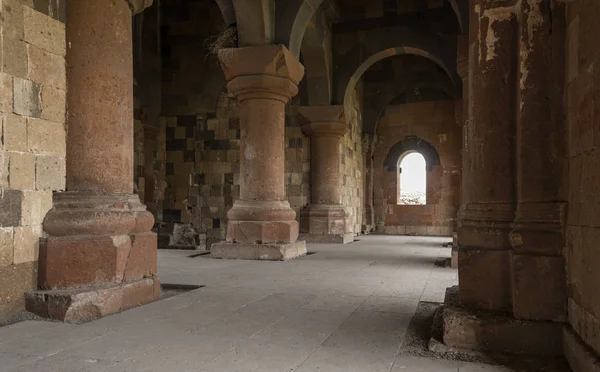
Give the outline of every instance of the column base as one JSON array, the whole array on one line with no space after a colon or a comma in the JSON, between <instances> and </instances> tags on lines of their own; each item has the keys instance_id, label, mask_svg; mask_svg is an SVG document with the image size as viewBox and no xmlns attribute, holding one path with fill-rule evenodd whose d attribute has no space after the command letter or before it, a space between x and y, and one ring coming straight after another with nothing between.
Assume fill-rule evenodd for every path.
<instances>
[{"instance_id":1,"label":"column base","mask_svg":"<svg viewBox=\"0 0 600 372\"><path fill-rule=\"evenodd\" d=\"M457 247L453 245L451 252L451 268L456 269L460 268L459 267L459 261L458 257L459 255L458 251L458 247Z\"/></svg>"},{"instance_id":2,"label":"column base","mask_svg":"<svg viewBox=\"0 0 600 372\"><path fill-rule=\"evenodd\" d=\"M40 288L45 290L64 289L74 289L82 287L110 285L112 283L127 283L147 277L154 277L157 273L157 243L156 234L152 232L125 235L103 236L73 236L49 237L41 240L40 245L39 275L38 282Z\"/></svg>"},{"instance_id":3,"label":"column base","mask_svg":"<svg viewBox=\"0 0 600 372\"><path fill-rule=\"evenodd\" d=\"M224 242L213 244L211 248L211 256L216 258L231 259L258 260L286 261L306 255L307 251L305 241L297 241L293 243L281 244L249 244Z\"/></svg>"},{"instance_id":4,"label":"column base","mask_svg":"<svg viewBox=\"0 0 600 372\"><path fill-rule=\"evenodd\" d=\"M367 235L368 235L375 231L375 225L363 225L362 224L361 229L362 234Z\"/></svg>"},{"instance_id":5,"label":"column base","mask_svg":"<svg viewBox=\"0 0 600 372\"><path fill-rule=\"evenodd\" d=\"M338 234L339 235L327 234L319 234L301 233L299 239L307 242L305 243L320 244L346 244L354 242L354 233Z\"/></svg>"},{"instance_id":6,"label":"column base","mask_svg":"<svg viewBox=\"0 0 600 372\"><path fill-rule=\"evenodd\" d=\"M448 346L474 350L493 352L502 352L514 354L559 356L563 354L563 331L564 323L554 322L545 322L518 320L505 314L475 310L451 305L443 308L442 312L443 326L443 342Z\"/></svg>"},{"instance_id":7,"label":"column base","mask_svg":"<svg viewBox=\"0 0 600 372\"><path fill-rule=\"evenodd\" d=\"M71 323L80 323L92 320L152 302L159 298L161 292L160 281L156 276L125 283L74 289L39 291L25 293L25 304L27 310L41 317Z\"/></svg>"},{"instance_id":8,"label":"column base","mask_svg":"<svg viewBox=\"0 0 600 372\"><path fill-rule=\"evenodd\" d=\"M564 354L571 368L575 372L600 372L600 356L595 353L574 331L570 326L564 326Z\"/></svg>"}]
</instances>

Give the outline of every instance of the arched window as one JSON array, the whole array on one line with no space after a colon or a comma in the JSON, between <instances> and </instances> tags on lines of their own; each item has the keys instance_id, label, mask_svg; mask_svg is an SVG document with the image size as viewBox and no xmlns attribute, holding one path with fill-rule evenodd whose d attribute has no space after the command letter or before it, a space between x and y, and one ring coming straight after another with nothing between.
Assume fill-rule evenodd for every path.
<instances>
[{"instance_id":1,"label":"arched window","mask_svg":"<svg viewBox=\"0 0 600 372\"><path fill-rule=\"evenodd\" d=\"M400 157L398 167L398 175L399 179L398 186L398 204L407 205L426 205L426 174L427 168L426 161L423 155L417 152L409 152Z\"/></svg>"}]
</instances>

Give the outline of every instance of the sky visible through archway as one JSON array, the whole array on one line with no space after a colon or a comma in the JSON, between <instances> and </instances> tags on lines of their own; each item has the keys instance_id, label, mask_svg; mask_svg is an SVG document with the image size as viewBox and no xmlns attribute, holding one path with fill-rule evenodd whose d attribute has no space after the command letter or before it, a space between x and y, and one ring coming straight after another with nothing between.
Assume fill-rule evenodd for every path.
<instances>
[{"instance_id":1,"label":"sky visible through archway","mask_svg":"<svg viewBox=\"0 0 600 372\"><path fill-rule=\"evenodd\" d=\"M415 152L407 155L403 158L400 164L401 171L400 178L400 194L401 204L426 204L426 163L424 157L419 153Z\"/></svg>"}]
</instances>

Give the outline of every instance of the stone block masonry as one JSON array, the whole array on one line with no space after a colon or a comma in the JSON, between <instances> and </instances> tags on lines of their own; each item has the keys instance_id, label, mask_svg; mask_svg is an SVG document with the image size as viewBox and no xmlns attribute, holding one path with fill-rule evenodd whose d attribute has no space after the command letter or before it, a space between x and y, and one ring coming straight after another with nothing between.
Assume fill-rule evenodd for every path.
<instances>
[{"instance_id":1,"label":"stone block masonry","mask_svg":"<svg viewBox=\"0 0 600 372\"><path fill-rule=\"evenodd\" d=\"M159 233L159 247L164 248L186 248L208 249L212 244L225 240L228 219L227 212L233 205L234 201L240 197L240 124L237 103L224 93L219 100L215 113L190 115L170 116L166 118L166 185L165 198L162 204L162 219L157 225ZM285 169L285 178L286 192L292 208L299 214L308 202L310 191L310 140L302 134L295 106L289 106L286 115L285 139L284 144L286 150Z\"/></svg>"},{"instance_id":2,"label":"stone block masonry","mask_svg":"<svg viewBox=\"0 0 600 372\"><path fill-rule=\"evenodd\" d=\"M24 309L24 293L36 287L38 265L39 239L42 234L42 221L52 206L52 192L65 189L65 122L66 82L65 59L66 47L65 34L66 6L64 0L45 0L26 2L15 0L3 0L0 4L0 38L0 178L0 284L0 322L9 318Z\"/></svg>"}]
</instances>

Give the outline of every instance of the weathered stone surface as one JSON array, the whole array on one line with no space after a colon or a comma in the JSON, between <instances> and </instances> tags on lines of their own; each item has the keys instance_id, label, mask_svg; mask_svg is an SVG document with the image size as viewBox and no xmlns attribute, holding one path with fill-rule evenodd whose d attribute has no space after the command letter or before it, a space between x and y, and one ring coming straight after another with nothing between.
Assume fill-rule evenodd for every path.
<instances>
[{"instance_id":1,"label":"weathered stone surface","mask_svg":"<svg viewBox=\"0 0 600 372\"><path fill-rule=\"evenodd\" d=\"M45 289L61 289L93 285L105 283L117 283L122 281L128 258L131 252L131 238L127 235L111 236L49 237L43 240L40 246L40 260L39 287Z\"/></svg>"},{"instance_id":2,"label":"weathered stone surface","mask_svg":"<svg viewBox=\"0 0 600 372\"><path fill-rule=\"evenodd\" d=\"M512 253L511 258L512 284L512 303L514 316L518 319L546 321L566 321L567 305L567 291L565 279L565 259L561 256L542 256Z\"/></svg>"},{"instance_id":3,"label":"weathered stone surface","mask_svg":"<svg viewBox=\"0 0 600 372\"><path fill-rule=\"evenodd\" d=\"M121 310L124 310L138 306L157 300L160 295L160 284L158 278L148 278L128 283L123 285L123 293L122 297ZM159 288L157 292L157 287Z\"/></svg>"},{"instance_id":4,"label":"weathered stone surface","mask_svg":"<svg viewBox=\"0 0 600 372\"><path fill-rule=\"evenodd\" d=\"M31 227L27 227L27 226L14 227L14 263L17 264L38 261L39 245L39 232Z\"/></svg>"},{"instance_id":5,"label":"weathered stone surface","mask_svg":"<svg viewBox=\"0 0 600 372\"><path fill-rule=\"evenodd\" d=\"M28 7L24 7L24 40L28 43L43 49L56 55L64 57L66 53L65 25L59 21Z\"/></svg>"},{"instance_id":6,"label":"weathered stone surface","mask_svg":"<svg viewBox=\"0 0 600 372\"><path fill-rule=\"evenodd\" d=\"M28 45L28 55L29 59L28 64L28 78L33 81L42 85L46 88L57 88L62 90L66 90L66 78L65 59L61 56L51 53L32 45Z\"/></svg>"},{"instance_id":7,"label":"weathered stone surface","mask_svg":"<svg viewBox=\"0 0 600 372\"><path fill-rule=\"evenodd\" d=\"M24 297L22 293L35 289L36 285L37 269L37 262L30 262L16 265L0 266L0 278L2 278L2 285L0 285L0 322L8 319L20 312L24 310Z\"/></svg>"},{"instance_id":8,"label":"weathered stone surface","mask_svg":"<svg viewBox=\"0 0 600 372\"><path fill-rule=\"evenodd\" d=\"M35 155L29 153L17 152L10 152L9 167L9 179L11 188L21 190L31 190L35 189Z\"/></svg>"},{"instance_id":9,"label":"weathered stone surface","mask_svg":"<svg viewBox=\"0 0 600 372\"><path fill-rule=\"evenodd\" d=\"M54 156L36 156L36 189L41 190L50 190L59 191L65 189L65 176L66 172L65 165L65 158Z\"/></svg>"},{"instance_id":10,"label":"weathered stone surface","mask_svg":"<svg viewBox=\"0 0 600 372\"><path fill-rule=\"evenodd\" d=\"M510 310L511 303L510 288L510 270L509 251L497 250L482 250L460 247L458 252L460 293L460 299L462 304L476 308L490 310L506 311Z\"/></svg>"},{"instance_id":11,"label":"weathered stone surface","mask_svg":"<svg viewBox=\"0 0 600 372\"><path fill-rule=\"evenodd\" d=\"M600 357L591 350L569 326L564 326L564 354L573 372L600 372Z\"/></svg>"},{"instance_id":12,"label":"weathered stone surface","mask_svg":"<svg viewBox=\"0 0 600 372\"><path fill-rule=\"evenodd\" d=\"M14 251L13 238L13 234L14 228L0 228L0 266L4 266L9 265L13 263L13 255Z\"/></svg>"},{"instance_id":13,"label":"weathered stone surface","mask_svg":"<svg viewBox=\"0 0 600 372\"><path fill-rule=\"evenodd\" d=\"M41 114L41 97L40 95L41 89L40 85L31 81L15 77L13 80L13 85L14 113L25 116L39 118Z\"/></svg>"},{"instance_id":14,"label":"weathered stone surface","mask_svg":"<svg viewBox=\"0 0 600 372\"><path fill-rule=\"evenodd\" d=\"M37 154L45 154L58 156L62 157L66 157L66 136L64 124L40 119L29 118L28 121L28 143L30 151ZM41 113L41 105L40 107L40 115Z\"/></svg>"},{"instance_id":15,"label":"weathered stone surface","mask_svg":"<svg viewBox=\"0 0 600 372\"><path fill-rule=\"evenodd\" d=\"M154 223L154 216L146 210L145 206L141 204L138 196L131 194L110 194L79 192L65 192L54 195L54 207L44 220L44 229L50 236L84 236L95 235L104 236L108 234L112 236L146 232L150 231Z\"/></svg>"},{"instance_id":16,"label":"weathered stone surface","mask_svg":"<svg viewBox=\"0 0 600 372\"><path fill-rule=\"evenodd\" d=\"M0 112L9 113L13 112L13 79L11 75L4 73L0 73Z\"/></svg>"},{"instance_id":17,"label":"weathered stone surface","mask_svg":"<svg viewBox=\"0 0 600 372\"><path fill-rule=\"evenodd\" d=\"M2 71L11 75L22 78L27 78L27 55L26 44L23 40L24 34L24 17L23 12L25 8L20 1L14 0L5 0L2 5L2 15L3 21L2 26L3 30L3 39L1 44L2 52Z\"/></svg>"},{"instance_id":18,"label":"weathered stone surface","mask_svg":"<svg viewBox=\"0 0 600 372\"><path fill-rule=\"evenodd\" d=\"M351 229L348 222L348 215L345 209L342 205L321 204L309 204L302 212L301 218L302 224L302 232L305 233L312 234L339 235L339 236L350 233Z\"/></svg>"},{"instance_id":19,"label":"weathered stone surface","mask_svg":"<svg viewBox=\"0 0 600 372\"><path fill-rule=\"evenodd\" d=\"M18 115L6 114L4 122L4 150L11 151L26 152L28 151L27 140L27 121L25 117Z\"/></svg>"},{"instance_id":20,"label":"weathered stone surface","mask_svg":"<svg viewBox=\"0 0 600 372\"><path fill-rule=\"evenodd\" d=\"M21 213L21 220L20 224L23 226L30 226L37 227L41 225L47 213L52 207L52 191L24 191L22 196Z\"/></svg>"},{"instance_id":21,"label":"weathered stone surface","mask_svg":"<svg viewBox=\"0 0 600 372\"><path fill-rule=\"evenodd\" d=\"M216 258L233 259L260 260L285 261L306 255L306 246L304 241L298 241L298 242L286 244L262 244L222 243L213 244L211 248L211 255Z\"/></svg>"},{"instance_id":22,"label":"weathered stone surface","mask_svg":"<svg viewBox=\"0 0 600 372\"><path fill-rule=\"evenodd\" d=\"M140 279L144 277L151 277L157 275L157 235L153 232L148 232L131 235L132 244L131 251L126 264L124 275L124 281L130 281Z\"/></svg>"},{"instance_id":23,"label":"weathered stone surface","mask_svg":"<svg viewBox=\"0 0 600 372\"><path fill-rule=\"evenodd\" d=\"M22 212L22 206L23 192L19 190L4 190L0 195L0 227L10 227L19 226L21 222Z\"/></svg>"},{"instance_id":24,"label":"weathered stone surface","mask_svg":"<svg viewBox=\"0 0 600 372\"><path fill-rule=\"evenodd\" d=\"M498 352L506 352L515 354L538 355L562 355L562 335L563 323L549 322L522 321L497 313L470 310L454 307L444 307L443 312L443 342L450 346L478 350Z\"/></svg>"},{"instance_id":25,"label":"weathered stone surface","mask_svg":"<svg viewBox=\"0 0 600 372\"><path fill-rule=\"evenodd\" d=\"M0 151L0 188L8 188L9 186L9 153L4 151Z\"/></svg>"},{"instance_id":26,"label":"weathered stone surface","mask_svg":"<svg viewBox=\"0 0 600 372\"><path fill-rule=\"evenodd\" d=\"M25 301L27 310L43 317L70 323L81 323L109 315L114 313L157 300L161 292L156 292L156 287L161 288L157 278L148 278L123 284L99 287L89 287L78 289L28 292L25 296Z\"/></svg>"},{"instance_id":27,"label":"weathered stone surface","mask_svg":"<svg viewBox=\"0 0 600 372\"><path fill-rule=\"evenodd\" d=\"M299 226L297 221L294 220L290 221L230 221L227 226L228 236L227 238L228 242L246 244L250 243L261 244L283 244L296 241L299 233Z\"/></svg>"},{"instance_id":28,"label":"weathered stone surface","mask_svg":"<svg viewBox=\"0 0 600 372\"><path fill-rule=\"evenodd\" d=\"M65 117L66 101L66 93L64 90L56 89L48 87L43 87L41 95L42 99L42 109L41 118L47 120L59 123L64 123L66 119Z\"/></svg>"}]
</instances>

